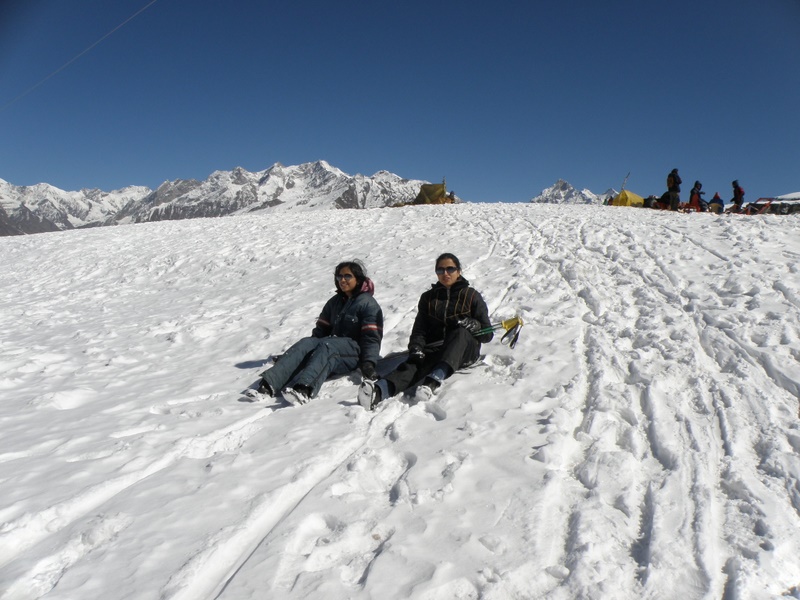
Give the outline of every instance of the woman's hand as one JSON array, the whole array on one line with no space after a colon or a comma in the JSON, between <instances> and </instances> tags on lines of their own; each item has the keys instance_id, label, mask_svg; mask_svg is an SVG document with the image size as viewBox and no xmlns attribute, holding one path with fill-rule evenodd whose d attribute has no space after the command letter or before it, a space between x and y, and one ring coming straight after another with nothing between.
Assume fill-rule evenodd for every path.
<instances>
[{"instance_id":1,"label":"woman's hand","mask_svg":"<svg viewBox=\"0 0 800 600\"><path fill-rule=\"evenodd\" d=\"M377 379L377 374L375 364L367 361L368 362L363 362L360 366L360 370L363 378L366 379L373 380Z\"/></svg>"},{"instance_id":2,"label":"woman's hand","mask_svg":"<svg viewBox=\"0 0 800 600\"><path fill-rule=\"evenodd\" d=\"M413 364L421 364L425 358L425 354L423 348L418 346L410 346L408 356L407 362Z\"/></svg>"},{"instance_id":3,"label":"woman's hand","mask_svg":"<svg viewBox=\"0 0 800 600\"><path fill-rule=\"evenodd\" d=\"M481 329L481 323L477 319L470 317L466 317L458 320L458 325L464 328L472 334L474 335L478 333Z\"/></svg>"}]
</instances>

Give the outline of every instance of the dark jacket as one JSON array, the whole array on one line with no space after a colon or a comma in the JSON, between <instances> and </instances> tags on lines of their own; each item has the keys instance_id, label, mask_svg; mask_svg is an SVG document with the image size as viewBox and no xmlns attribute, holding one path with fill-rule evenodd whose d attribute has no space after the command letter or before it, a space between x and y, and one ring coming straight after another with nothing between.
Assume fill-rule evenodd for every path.
<instances>
[{"instance_id":1,"label":"dark jacket","mask_svg":"<svg viewBox=\"0 0 800 600\"><path fill-rule=\"evenodd\" d=\"M324 305L311 336L319 338L328 336L343 337L348 337L356 341L360 348L360 363L369 362L377 364L383 332L383 316L381 308L369 292L362 292L350 298L339 292Z\"/></svg>"},{"instance_id":2,"label":"dark jacket","mask_svg":"<svg viewBox=\"0 0 800 600\"><path fill-rule=\"evenodd\" d=\"M737 185L738 186L733 186L733 197L731 201L735 204L739 206L743 205L744 197L745 193L742 187Z\"/></svg>"},{"instance_id":3,"label":"dark jacket","mask_svg":"<svg viewBox=\"0 0 800 600\"><path fill-rule=\"evenodd\" d=\"M443 340L447 332L458 327L458 321L466 316L477 319L485 329L491 327L487 306L479 292L469 286L469 282L462 277L449 288L438 282L432 285L431 289L423 293L419 300L417 313L409 341L409 347L423 347L429 344ZM475 338L481 343L488 343L493 337L493 332L488 332Z\"/></svg>"},{"instance_id":4,"label":"dark jacket","mask_svg":"<svg viewBox=\"0 0 800 600\"><path fill-rule=\"evenodd\" d=\"M667 177L668 191L673 192L680 192L680 185L682 181L678 173L673 170ZM672 185L670 185L670 177L672 180Z\"/></svg>"}]
</instances>

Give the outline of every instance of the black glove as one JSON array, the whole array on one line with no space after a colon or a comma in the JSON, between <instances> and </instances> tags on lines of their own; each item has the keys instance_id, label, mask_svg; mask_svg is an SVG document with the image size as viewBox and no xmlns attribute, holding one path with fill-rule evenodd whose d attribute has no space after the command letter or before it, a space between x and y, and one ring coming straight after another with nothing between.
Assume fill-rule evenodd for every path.
<instances>
[{"instance_id":1,"label":"black glove","mask_svg":"<svg viewBox=\"0 0 800 600\"><path fill-rule=\"evenodd\" d=\"M465 317L458 321L458 325L464 328L473 335L479 332L482 328L481 323L477 319L470 317Z\"/></svg>"},{"instance_id":2,"label":"black glove","mask_svg":"<svg viewBox=\"0 0 800 600\"><path fill-rule=\"evenodd\" d=\"M407 362L413 364L421 364L425 358L425 354L423 348L418 346L410 346L409 349Z\"/></svg>"},{"instance_id":3,"label":"black glove","mask_svg":"<svg viewBox=\"0 0 800 600\"><path fill-rule=\"evenodd\" d=\"M373 380L377 379L377 374L375 364L371 362L363 362L360 366L361 374L364 379Z\"/></svg>"}]
</instances>

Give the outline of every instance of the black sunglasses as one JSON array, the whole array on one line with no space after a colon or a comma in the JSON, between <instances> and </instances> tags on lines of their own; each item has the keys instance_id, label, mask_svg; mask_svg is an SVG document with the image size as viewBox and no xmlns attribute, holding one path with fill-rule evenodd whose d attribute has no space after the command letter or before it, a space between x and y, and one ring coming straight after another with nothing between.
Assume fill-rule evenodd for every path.
<instances>
[{"instance_id":1,"label":"black sunglasses","mask_svg":"<svg viewBox=\"0 0 800 600\"><path fill-rule=\"evenodd\" d=\"M454 266L449 266L445 267L437 267L434 272L438 275L442 275L446 272L448 274L452 274L458 271L458 268Z\"/></svg>"},{"instance_id":2,"label":"black sunglasses","mask_svg":"<svg viewBox=\"0 0 800 600\"><path fill-rule=\"evenodd\" d=\"M335 277L338 280L342 280L349 281L354 278L354 275L348 273L346 274L336 274Z\"/></svg>"}]
</instances>

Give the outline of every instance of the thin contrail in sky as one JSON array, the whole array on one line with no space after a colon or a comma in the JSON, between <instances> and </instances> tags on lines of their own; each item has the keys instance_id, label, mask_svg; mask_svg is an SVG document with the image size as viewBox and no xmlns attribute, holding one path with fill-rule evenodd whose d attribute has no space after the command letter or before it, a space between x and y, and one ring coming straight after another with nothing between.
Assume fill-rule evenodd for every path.
<instances>
[{"instance_id":1,"label":"thin contrail in sky","mask_svg":"<svg viewBox=\"0 0 800 600\"><path fill-rule=\"evenodd\" d=\"M5 110L20 99L26 96L38 88L51 78L58 74L84 55L90 51L96 46L136 17L158 1L159 0L151 0L149 3L108 32L95 42L37 83L11 100L0 108L0 112Z\"/></svg>"}]
</instances>

